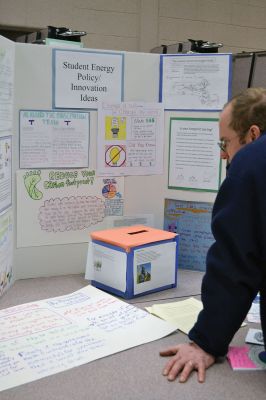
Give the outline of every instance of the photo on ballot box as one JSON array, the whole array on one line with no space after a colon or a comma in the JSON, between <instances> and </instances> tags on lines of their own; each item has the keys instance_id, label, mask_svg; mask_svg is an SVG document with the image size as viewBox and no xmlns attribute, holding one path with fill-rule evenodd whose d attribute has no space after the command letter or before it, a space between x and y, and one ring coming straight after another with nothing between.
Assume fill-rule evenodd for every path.
<instances>
[{"instance_id":1,"label":"photo on ballot box","mask_svg":"<svg viewBox=\"0 0 266 400\"><path fill-rule=\"evenodd\" d=\"M146 264L141 264L137 265L137 284L138 284L152 280L151 279L151 263L144 263Z\"/></svg>"}]
</instances>

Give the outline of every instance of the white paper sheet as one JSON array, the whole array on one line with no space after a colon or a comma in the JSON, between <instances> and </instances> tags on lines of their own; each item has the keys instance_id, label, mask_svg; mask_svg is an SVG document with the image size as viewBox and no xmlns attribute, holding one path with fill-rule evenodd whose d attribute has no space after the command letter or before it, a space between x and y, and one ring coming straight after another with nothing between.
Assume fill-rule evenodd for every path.
<instances>
[{"instance_id":1,"label":"white paper sheet","mask_svg":"<svg viewBox=\"0 0 266 400\"><path fill-rule=\"evenodd\" d=\"M176 330L172 325L153 316L142 310L121 301L91 286L86 287L68 295L20 305L0 311L0 391L42 378L89 362L132 347L158 339L167 335Z\"/></svg>"},{"instance_id":2,"label":"white paper sheet","mask_svg":"<svg viewBox=\"0 0 266 400\"><path fill-rule=\"evenodd\" d=\"M85 279L97 281L103 284L123 292L123 294L126 290L127 257L125 252L115 250L95 243L89 242L88 251Z\"/></svg>"},{"instance_id":3,"label":"white paper sheet","mask_svg":"<svg viewBox=\"0 0 266 400\"><path fill-rule=\"evenodd\" d=\"M253 301L250 309L247 315L247 320L250 322L255 323L259 323L261 322L260 315L260 294L258 293L256 297Z\"/></svg>"}]
</instances>

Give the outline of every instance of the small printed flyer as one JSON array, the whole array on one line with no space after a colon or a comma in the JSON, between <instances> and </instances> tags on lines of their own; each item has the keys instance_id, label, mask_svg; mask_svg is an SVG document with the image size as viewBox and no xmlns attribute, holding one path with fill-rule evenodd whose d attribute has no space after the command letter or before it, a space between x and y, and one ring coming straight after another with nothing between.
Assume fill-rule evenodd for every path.
<instances>
[{"instance_id":1,"label":"small printed flyer","mask_svg":"<svg viewBox=\"0 0 266 400\"><path fill-rule=\"evenodd\" d=\"M98 110L98 128L97 161L97 174L101 176L147 175L158 174L163 174L163 154L164 142L162 133L164 130L164 112L162 104L156 103L122 103L114 104L100 103Z\"/></svg>"}]
</instances>

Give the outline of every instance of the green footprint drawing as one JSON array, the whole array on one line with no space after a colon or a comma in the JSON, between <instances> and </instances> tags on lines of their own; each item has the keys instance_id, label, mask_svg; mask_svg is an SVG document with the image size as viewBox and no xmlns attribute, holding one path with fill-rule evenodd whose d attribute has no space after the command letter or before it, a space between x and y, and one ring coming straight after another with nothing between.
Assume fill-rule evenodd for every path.
<instances>
[{"instance_id":1,"label":"green footprint drawing","mask_svg":"<svg viewBox=\"0 0 266 400\"><path fill-rule=\"evenodd\" d=\"M24 176L24 183L28 193L30 197L34 200L39 200L43 197L43 193L37 189L36 185L40 182L41 178L41 171L37 170L36 171L32 171L26 172L26 174Z\"/></svg>"}]
</instances>

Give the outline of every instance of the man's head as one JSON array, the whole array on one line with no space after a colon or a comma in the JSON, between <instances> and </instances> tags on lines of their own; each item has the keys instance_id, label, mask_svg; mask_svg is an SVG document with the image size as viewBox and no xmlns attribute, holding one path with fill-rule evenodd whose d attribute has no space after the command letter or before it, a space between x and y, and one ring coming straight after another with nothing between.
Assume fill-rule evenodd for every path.
<instances>
[{"instance_id":1,"label":"man's head","mask_svg":"<svg viewBox=\"0 0 266 400\"><path fill-rule=\"evenodd\" d=\"M238 95L232 98L232 100L226 104L220 116L219 128L221 152L221 158L226 159L230 162L238 150L247 144L255 140L260 136L262 132L266 131L266 89L260 88L249 88Z\"/></svg>"}]
</instances>

